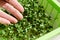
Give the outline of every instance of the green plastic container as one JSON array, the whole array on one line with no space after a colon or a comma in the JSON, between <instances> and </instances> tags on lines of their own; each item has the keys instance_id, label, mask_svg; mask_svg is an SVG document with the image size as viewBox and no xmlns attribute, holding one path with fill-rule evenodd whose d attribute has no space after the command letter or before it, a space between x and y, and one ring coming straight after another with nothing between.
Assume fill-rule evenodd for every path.
<instances>
[{"instance_id":1,"label":"green plastic container","mask_svg":"<svg viewBox=\"0 0 60 40\"><path fill-rule=\"evenodd\" d=\"M45 10L48 14L52 16L53 20L52 18L52 24L54 28L54 30L48 33L43 36L36 39L37 40L49 40L56 35L60 34L60 1L58 0L38 0L40 5L43 5ZM0 37L0 40L6 40L8 39L4 38Z\"/></svg>"},{"instance_id":2,"label":"green plastic container","mask_svg":"<svg viewBox=\"0 0 60 40\"><path fill-rule=\"evenodd\" d=\"M51 15L53 19L52 20L53 27L56 29L54 30L51 32L50 32L43 36L35 40L49 40L56 35L60 34L60 0L39 0L40 5L43 5L47 13L49 13L49 15Z\"/></svg>"}]
</instances>

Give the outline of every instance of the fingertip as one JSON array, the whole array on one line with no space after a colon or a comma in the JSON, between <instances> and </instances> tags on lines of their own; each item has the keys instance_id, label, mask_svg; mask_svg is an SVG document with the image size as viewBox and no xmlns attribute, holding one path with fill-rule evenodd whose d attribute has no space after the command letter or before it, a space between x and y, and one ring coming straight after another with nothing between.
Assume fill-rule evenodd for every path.
<instances>
[{"instance_id":1,"label":"fingertip","mask_svg":"<svg viewBox=\"0 0 60 40\"><path fill-rule=\"evenodd\" d=\"M3 24L11 24L10 21L4 18L0 17L0 23Z\"/></svg>"},{"instance_id":2,"label":"fingertip","mask_svg":"<svg viewBox=\"0 0 60 40\"><path fill-rule=\"evenodd\" d=\"M9 25L10 24L11 24L8 20L5 24Z\"/></svg>"},{"instance_id":3,"label":"fingertip","mask_svg":"<svg viewBox=\"0 0 60 40\"><path fill-rule=\"evenodd\" d=\"M15 23L14 24L18 22L18 20L15 20L11 23Z\"/></svg>"},{"instance_id":4,"label":"fingertip","mask_svg":"<svg viewBox=\"0 0 60 40\"><path fill-rule=\"evenodd\" d=\"M17 13L19 14L17 19L20 20L22 20L23 19L23 15L21 13Z\"/></svg>"},{"instance_id":5,"label":"fingertip","mask_svg":"<svg viewBox=\"0 0 60 40\"><path fill-rule=\"evenodd\" d=\"M22 14L20 20L24 19L23 18L23 15Z\"/></svg>"},{"instance_id":6,"label":"fingertip","mask_svg":"<svg viewBox=\"0 0 60 40\"><path fill-rule=\"evenodd\" d=\"M22 5L21 6L20 10L23 14L24 10L24 9Z\"/></svg>"}]
</instances>

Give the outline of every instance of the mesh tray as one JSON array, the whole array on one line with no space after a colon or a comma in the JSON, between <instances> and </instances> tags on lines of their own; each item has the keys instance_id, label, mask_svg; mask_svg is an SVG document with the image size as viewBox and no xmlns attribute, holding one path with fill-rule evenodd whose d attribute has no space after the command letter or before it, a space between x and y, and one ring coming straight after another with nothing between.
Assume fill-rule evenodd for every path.
<instances>
[{"instance_id":1,"label":"mesh tray","mask_svg":"<svg viewBox=\"0 0 60 40\"><path fill-rule=\"evenodd\" d=\"M47 40L55 35L56 35L60 33L59 29L60 30L60 27L59 26L60 26L60 6L59 5L60 3L59 2L60 2L60 0L55 0L58 1L58 3L56 4L56 2L54 2L54 0L38 0L40 5L43 5L45 10L47 14L48 13L48 15L51 15L52 18L54 18L51 20L52 24L55 30L53 30L52 32L48 33L47 34L35 40ZM1 40L5 39L5 38L1 38ZM58 3L59 3L59 4ZM51 35L52 34L52 35Z\"/></svg>"},{"instance_id":2,"label":"mesh tray","mask_svg":"<svg viewBox=\"0 0 60 40\"><path fill-rule=\"evenodd\" d=\"M41 6L42 5L43 5L47 13L49 13L49 16L50 14L53 19L52 20L53 27L56 29L52 31L53 32L48 33L45 35L37 39L38 40L48 40L52 37L53 37L58 34L60 33L59 29L60 31L60 0L39 0Z\"/></svg>"}]
</instances>

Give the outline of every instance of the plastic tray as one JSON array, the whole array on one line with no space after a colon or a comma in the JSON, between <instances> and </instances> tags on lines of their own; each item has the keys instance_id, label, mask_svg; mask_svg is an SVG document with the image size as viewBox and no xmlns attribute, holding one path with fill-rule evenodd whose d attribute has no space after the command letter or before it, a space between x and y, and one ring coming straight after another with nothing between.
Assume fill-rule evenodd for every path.
<instances>
[{"instance_id":1,"label":"plastic tray","mask_svg":"<svg viewBox=\"0 0 60 40\"><path fill-rule=\"evenodd\" d=\"M52 20L53 27L56 29L52 31L41 37L35 40L48 40L58 34L60 34L60 0L39 0L39 4L44 6L45 9L48 14L49 12L49 15L51 15L53 19Z\"/></svg>"}]
</instances>

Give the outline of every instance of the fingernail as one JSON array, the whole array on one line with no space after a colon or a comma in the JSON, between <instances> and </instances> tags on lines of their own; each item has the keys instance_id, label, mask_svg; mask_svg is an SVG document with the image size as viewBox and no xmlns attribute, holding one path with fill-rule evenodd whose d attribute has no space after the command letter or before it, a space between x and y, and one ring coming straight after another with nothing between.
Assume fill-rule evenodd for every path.
<instances>
[{"instance_id":1,"label":"fingernail","mask_svg":"<svg viewBox=\"0 0 60 40\"><path fill-rule=\"evenodd\" d=\"M23 18L23 15L21 13L21 19L20 20L24 19Z\"/></svg>"},{"instance_id":2,"label":"fingernail","mask_svg":"<svg viewBox=\"0 0 60 40\"><path fill-rule=\"evenodd\" d=\"M20 13L19 12L18 19L18 20L22 20L23 19L23 15Z\"/></svg>"},{"instance_id":3,"label":"fingernail","mask_svg":"<svg viewBox=\"0 0 60 40\"><path fill-rule=\"evenodd\" d=\"M21 11L23 14L24 10L23 5L21 8Z\"/></svg>"},{"instance_id":4,"label":"fingernail","mask_svg":"<svg viewBox=\"0 0 60 40\"><path fill-rule=\"evenodd\" d=\"M18 20L14 19L12 19L11 23L15 23L14 24L18 22Z\"/></svg>"},{"instance_id":5,"label":"fingernail","mask_svg":"<svg viewBox=\"0 0 60 40\"><path fill-rule=\"evenodd\" d=\"M7 24L9 24L7 25L11 24L8 20L6 23Z\"/></svg>"}]
</instances>

